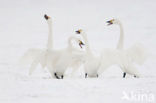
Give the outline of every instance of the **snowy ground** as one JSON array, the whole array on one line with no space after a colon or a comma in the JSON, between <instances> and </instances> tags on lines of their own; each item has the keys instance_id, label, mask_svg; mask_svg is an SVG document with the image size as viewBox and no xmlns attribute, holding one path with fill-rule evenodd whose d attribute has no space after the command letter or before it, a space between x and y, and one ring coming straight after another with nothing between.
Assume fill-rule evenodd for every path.
<instances>
[{"instance_id":1,"label":"snowy ground","mask_svg":"<svg viewBox=\"0 0 156 103\"><path fill-rule=\"evenodd\" d=\"M44 103L42 102L51 103L88 103L130 103L134 102L139 103L156 103L156 54L156 28L156 12L155 14L156 6L156 0L108 0L110 1L102 0L52 0L0 0L0 83L0 103ZM100 52L102 49L107 47L111 48L115 48L119 35L119 29L117 26L107 27L105 22L110 19L115 18L119 18L123 22L125 34L125 48L128 48L136 42L140 42L145 45L151 54L149 59L142 67L138 66L139 71L144 76L141 78L133 78L129 76L123 80L122 73L118 67L114 66L105 71L99 78L92 78L84 79L82 72L82 67L80 70L72 79L67 75L64 80L59 80L51 79L48 73L39 66L32 76L28 76L28 68L23 68L18 66L18 62L21 56L30 48L45 48L48 34L47 25L43 17L45 13L49 15L53 18L54 46L57 49L65 47L67 39L70 35L74 35L74 31L80 28L84 29L87 32L91 47L96 53ZM129 99L124 98L124 93L128 94Z\"/></svg>"}]
</instances>

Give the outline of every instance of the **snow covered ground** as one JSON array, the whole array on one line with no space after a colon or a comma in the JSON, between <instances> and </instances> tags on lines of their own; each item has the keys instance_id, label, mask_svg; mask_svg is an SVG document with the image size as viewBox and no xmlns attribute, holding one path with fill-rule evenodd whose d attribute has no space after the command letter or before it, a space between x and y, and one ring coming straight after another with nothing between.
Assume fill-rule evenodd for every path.
<instances>
[{"instance_id":1,"label":"snow covered ground","mask_svg":"<svg viewBox=\"0 0 156 103\"><path fill-rule=\"evenodd\" d=\"M0 0L0 103L76 103L126 103L156 103L156 45L156 12L155 14L156 6L156 0L82 0L12 0ZM30 48L45 48L46 44L48 31L46 22L43 17L45 13L51 16L53 20L54 44L54 48L58 49L66 46L67 39L70 35L74 35L74 31L80 28L86 30L92 50L97 54L104 48L115 48L119 35L119 28L116 26L106 26L106 21L113 18L119 18L123 23L125 34L125 49L137 42L142 42L150 52L150 57L143 66L138 66L138 68L143 77L141 78L132 78L131 76L127 76L127 78L123 79L121 70L118 67L114 66L108 69L98 78L90 78L84 79L82 67L76 75L72 79L70 76L66 75L65 79L61 80L51 79L47 71L38 67L32 76L28 76L28 68L18 66L18 62L21 56Z\"/></svg>"}]
</instances>

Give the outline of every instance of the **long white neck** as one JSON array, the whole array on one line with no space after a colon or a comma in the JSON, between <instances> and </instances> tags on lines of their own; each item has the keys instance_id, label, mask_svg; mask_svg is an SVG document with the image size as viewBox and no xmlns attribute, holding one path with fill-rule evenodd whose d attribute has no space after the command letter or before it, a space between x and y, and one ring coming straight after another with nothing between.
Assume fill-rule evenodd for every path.
<instances>
[{"instance_id":1,"label":"long white neck","mask_svg":"<svg viewBox=\"0 0 156 103\"><path fill-rule=\"evenodd\" d=\"M91 53L90 47L89 44L87 37L88 36L84 33L86 32L82 32L81 34L85 42L85 45L87 53Z\"/></svg>"},{"instance_id":2,"label":"long white neck","mask_svg":"<svg viewBox=\"0 0 156 103\"><path fill-rule=\"evenodd\" d=\"M47 21L49 30L48 39L47 45L47 49L53 49L53 41L52 28L52 23L51 19L48 19Z\"/></svg>"},{"instance_id":3,"label":"long white neck","mask_svg":"<svg viewBox=\"0 0 156 103\"><path fill-rule=\"evenodd\" d=\"M124 43L124 34L123 27L121 23L119 23L120 31L120 37L117 45L117 49L123 49Z\"/></svg>"},{"instance_id":4,"label":"long white neck","mask_svg":"<svg viewBox=\"0 0 156 103\"><path fill-rule=\"evenodd\" d=\"M75 38L77 37L72 36L68 38L68 49L71 50L73 49L72 41L77 39Z\"/></svg>"}]
</instances>

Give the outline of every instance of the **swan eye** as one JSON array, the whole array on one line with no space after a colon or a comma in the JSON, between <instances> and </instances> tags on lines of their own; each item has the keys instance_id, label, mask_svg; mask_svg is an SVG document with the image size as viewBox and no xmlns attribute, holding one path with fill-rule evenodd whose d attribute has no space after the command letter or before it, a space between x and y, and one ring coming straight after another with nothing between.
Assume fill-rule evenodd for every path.
<instances>
[{"instance_id":1,"label":"swan eye","mask_svg":"<svg viewBox=\"0 0 156 103\"><path fill-rule=\"evenodd\" d=\"M45 14L44 17L47 21L50 17Z\"/></svg>"},{"instance_id":2,"label":"swan eye","mask_svg":"<svg viewBox=\"0 0 156 103\"><path fill-rule=\"evenodd\" d=\"M83 31L80 29L74 32L78 33L76 34L79 34Z\"/></svg>"}]
</instances>

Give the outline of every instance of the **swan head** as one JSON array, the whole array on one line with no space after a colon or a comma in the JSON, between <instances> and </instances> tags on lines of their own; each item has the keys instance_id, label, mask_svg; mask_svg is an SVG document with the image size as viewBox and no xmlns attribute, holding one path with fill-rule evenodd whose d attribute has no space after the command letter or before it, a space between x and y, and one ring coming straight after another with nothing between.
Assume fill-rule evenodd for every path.
<instances>
[{"instance_id":1,"label":"swan head","mask_svg":"<svg viewBox=\"0 0 156 103\"><path fill-rule=\"evenodd\" d=\"M76 34L81 34L83 31L84 30L80 29L76 31L75 30ZM80 40L79 41L79 45L82 49L82 45L86 45Z\"/></svg>"},{"instance_id":2,"label":"swan head","mask_svg":"<svg viewBox=\"0 0 156 103\"><path fill-rule=\"evenodd\" d=\"M75 41L76 45L79 45L81 49L83 46L84 45L86 45L81 41L83 40L79 37L75 36L70 36L68 39L68 45L71 46L72 46L72 41Z\"/></svg>"},{"instance_id":3,"label":"swan head","mask_svg":"<svg viewBox=\"0 0 156 103\"><path fill-rule=\"evenodd\" d=\"M86 45L80 40L79 41L79 45L81 49L83 45Z\"/></svg>"},{"instance_id":4,"label":"swan head","mask_svg":"<svg viewBox=\"0 0 156 103\"><path fill-rule=\"evenodd\" d=\"M52 17L46 15L45 13L44 17L47 21L48 20Z\"/></svg>"},{"instance_id":5,"label":"swan head","mask_svg":"<svg viewBox=\"0 0 156 103\"><path fill-rule=\"evenodd\" d=\"M80 29L76 31L75 30L76 34L81 34L83 30L81 29Z\"/></svg>"},{"instance_id":6,"label":"swan head","mask_svg":"<svg viewBox=\"0 0 156 103\"><path fill-rule=\"evenodd\" d=\"M120 21L117 19L112 19L108 21L107 20L108 26L114 24L120 24Z\"/></svg>"}]
</instances>

